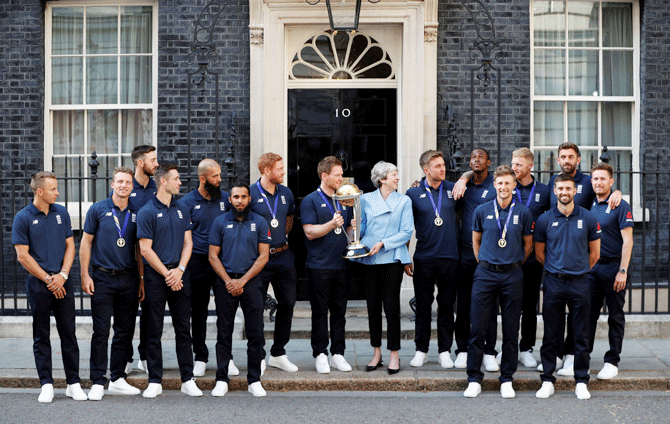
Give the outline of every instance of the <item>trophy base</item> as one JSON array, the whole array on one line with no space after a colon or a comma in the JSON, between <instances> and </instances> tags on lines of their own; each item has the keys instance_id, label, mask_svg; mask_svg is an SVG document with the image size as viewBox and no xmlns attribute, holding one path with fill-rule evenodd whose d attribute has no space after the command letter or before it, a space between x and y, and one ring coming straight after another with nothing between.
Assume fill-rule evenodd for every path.
<instances>
[{"instance_id":1,"label":"trophy base","mask_svg":"<svg viewBox=\"0 0 670 424\"><path fill-rule=\"evenodd\" d=\"M343 253L342 257L346 259L353 259L365 257L370 255L369 249L360 243L359 245L353 245L349 246Z\"/></svg>"}]
</instances>

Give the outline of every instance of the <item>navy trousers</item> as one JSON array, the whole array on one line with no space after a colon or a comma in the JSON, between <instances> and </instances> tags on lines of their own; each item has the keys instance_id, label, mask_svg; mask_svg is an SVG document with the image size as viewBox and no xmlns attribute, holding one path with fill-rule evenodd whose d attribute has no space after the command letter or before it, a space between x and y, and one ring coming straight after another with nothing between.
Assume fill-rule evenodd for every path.
<instances>
[{"instance_id":1,"label":"navy trousers","mask_svg":"<svg viewBox=\"0 0 670 424\"><path fill-rule=\"evenodd\" d=\"M175 333L176 351L182 382L190 381L193 377L193 361L192 340L190 331L191 303L190 294L191 290L188 270L183 276L183 288L177 292L172 290L165 284L165 278L148 265L144 270L145 278L145 289L146 297L143 312L147 314L147 363L149 375L148 383L161 383L163 374L163 363L161 339L163 332L166 302L168 304Z\"/></svg>"},{"instance_id":2,"label":"navy trousers","mask_svg":"<svg viewBox=\"0 0 670 424\"><path fill-rule=\"evenodd\" d=\"M192 254L188 266L189 277L191 282L191 302L192 316L191 320L193 344L193 349L196 361L208 362L209 352L206 343L207 320L209 313L209 305L211 298L211 292L214 287L217 276L208 260L208 255L198 254Z\"/></svg>"},{"instance_id":3,"label":"navy trousers","mask_svg":"<svg viewBox=\"0 0 670 424\"><path fill-rule=\"evenodd\" d=\"M56 322L56 326L61 342L62 356L67 384L80 383L79 372L79 350L75 332L75 318L74 295L72 280L67 280L64 285L66 296L61 299L56 299L52 292L48 290L44 282L29 274L26 281L26 289L33 319L33 349L36 366L41 385L48 384L53 384L50 336L50 317L52 312Z\"/></svg>"},{"instance_id":4,"label":"navy trousers","mask_svg":"<svg viewBox=\"0 0 670 424\"><path fill-rule=\"evenodd\" d=\"M617 292L613 289L614 282L619 269L619 262L615 262L607 264L596 264L588 274L588 279L590 287L591 312L590 317L589 352L592 352L597 325L597 323L604 300L608 309L608 335L610 348L606 353L604 357L605 362L617 366L620 360L620 355L622 348L625 326L624 303L625 305L625 290Z\"/></svg>"},{"instance_id":5,"label":"navy trousers","mask_svg":"<svg viewBox=\"0 0 670 424\"><path fill-rule=\"evenodd\" d=\"M256 276L245 285L242 294L238 296L233 296L226 290L225 282L218 277L215 283L215 295L217 319L217 340L216 347L217 365L216 380L229 382L228 365L232 357L232 335L234 328L234 321L237 308L241 305L245 321L245 331L248 342L247 347L248 369L247 380L249 384L260 381L261 373L261 362L264 356L263 312L264 300L262 293L262 285L260 277Z\"/></svg>"},{"instance_id":6,"label":"navy trousers","mask_svg":"<svg viewBox=\"0 0 670 424\"><path fill-rule=\"evenodd\" d=\"M347 304L347 274L346 270L315 269L307 268L309 283L312 328L311 333L311 344L314 358L322 353L327 355L329 339L328 324L328 314L330 311L330 354L344 354L345 346L345 329L346 321L345 316Z\"/></svg>"},{"instance_id":7,"label":"navy trousers","mask_svg":"<svg viewBox=\"0 0 670 424\"><path fill-rule=\"evenodd\" d=\"M521 314L524 282L522 269L518 267L506 272L495 272L478 265L474 275L470 313L472 326L468 348L468 360L467 365L468 381L480 383L483 379L484 375L481 369L484 352L485 338L490 326L491 316L496 317L496 300L498 300L501 311L503 337L501 371L499 379L501 383L512 381L513 375L517 370L518 354L519 319Z\"/></svg>"},{"instance_id":8,"label":"navy trousers","mask_svg":"<svg viewBox=\"0 0 670 424\"><path fill-rule=\"evenodd\" d=\"M264 303L271 282L277 302L277 307L275 316L274 339L270 352L272 356L281 356L286 354L285 347L290 339L291 330L294 307L297 299L297 274L295 266L295 256L291 249L275 254L271 254L267 263L259 275L262 282L263 290L263 301Z\"/></svg>"},{"instance_id":9,"label":"navy trousers","mask_svg":"<svg viewBox=\"0 0 670 424\"><path fill-rule=\"evenodd\" d=\"M415 259L413 281L416 303L415 338L415 350L428 353L431 330L432 306L434 299L434 291L437 286L437 303L438 315L437 319L438 349L439 353L450 351L453 342L454 320L453 308L455 295L455 284L458 267L458 261L451 259L435 259L429 260Z\"/></svg>"},{"instance_id":10,"label":"navy trousers","mask_svg":"<svg viewBox=\"0 0 670 424\"><path fill-rule=\"evenodd\" d=\"M537 307L542 279L543 267L532 255L522 266L524 282L523 289L522 314L521 321L521 337L519 345L520 352L531 351L536 343L537 319L538 312Z\"/></svg>"},{"instance_id":11,"label":"navy trousers","mask_svg":"<svg viewBox=\"0 0 670 424\"><path fill-rule=\"evenodd\" d=\"M544 336L541 351L541 358L544 372L541 376L541 381L555 382L554 372L556 367L556 359L563 337L563 327L560 323L565 322L565 312L566 304L571 313L569 318L572 324L573 343L575 347L574 371L576 383L588 383L589 379L588 369L590 360L589 350L590 290L586 274L569 279L562 279L552 273L546 272L544 280L543 315L544 323Z\"/></svg>"},{"instance_id":12,"label":"navy trousers","mask_svg":"<svg viewBox=\"0 0 670 424\"><path fill-rule=\"evenodd\" d=\"M126 377L125 369L128 347L132 347L133 330L138 302L139 275L136 270L127 273L115 275L93 268L92 276L95 286L94 293L91 297L91 306L93 326L93 333L91 341L90 378L93 384L105 385L106 381L105 375L107 370L108 356L108 345L111 317L114 317L114 333L112 341L109 367L111 381Z\"/></svg>"},{"instance_id":13,"label":"navy trousers","mask_svg":"<svg viewBox=\"0 0 670 424\"><path fill-rule=\"evenodd\" d=\"M455 335L457 346L456 353L468 352L468 345L471 328L470 316L471 296L472 291L474 274L478 266L472 247L460 249L460 260L458 266L457 289L457 306L455 326ZM491 317L485 340L485 353L493 356L497 355L495 348L497 333L497 306L496 309L496 314Z\"/></svg>"}]
</instances>

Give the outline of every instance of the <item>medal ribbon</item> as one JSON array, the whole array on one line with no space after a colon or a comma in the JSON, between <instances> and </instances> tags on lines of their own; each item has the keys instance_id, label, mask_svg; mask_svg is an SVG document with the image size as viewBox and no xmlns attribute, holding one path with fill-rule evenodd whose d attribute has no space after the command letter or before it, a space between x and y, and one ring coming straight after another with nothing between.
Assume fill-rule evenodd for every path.
<instances>
[{"instance_id":1,"label":"medal ribbon","mask_svg":"<svg viewBox=\"0 0 670 424\"><path fill-rule=\"evenodd\" d=\"M440 182L440 184L437 189L439 192L437 205L436 205L430 190L430 188L427 182L428 181L424 181L425 187L428 193L428 196L434 209L436 217L438 218L440 217L439 212L441 209L442 197L443 191L441 190L442 182Z\"/></svg>"},{"instance_id":2,"label":"medal ribbon","mask_svg":"<svg viewBox=\"0 0 670 424\"><path fill-rule=\"evenodd\" d=\"M276 193L276 197L274 203L274 208L271 208L270 205L269 201L259 181L257 181L256 184L258 190L265 200L267 206L271 213L273 219L276 219L276 215L278 206L279 193Z\"/></svg>"},{"instance_id":3,"label":"medal ribbon","mask_svg":"<svg viewBox=\"0 0 670 424\"><path fill-rule=\"evenodd\" d=\"M318 188L317 191L334 216L335 212L333 208L323 192L322 192L320 188ZM339 202L335 202L337 210L337 212L340 212L341 211Z\"/></svg>"},{"instance_id":4,"label":"medal ribbon","mask_svg":"<svg viewBox=\"0 0 670 424\"><path fill-rule=\"evenodd\" d=\"M492 201L494 202L494 206L496 221L499 229L501 233L501 239L505 239L510 218L512 215L513 209L515 205L515 202L512 203L506 221L504 228L504 230L501 226L498 209L497 206L497 198Z\"/></svg>"},{"instance_id":5,"label":"medal ribbon","mask_svg":"<svg viewBox=\"0 0 670 424\"><path fill-rule=\"evenodd\" d=\"M528 209L530 205L533 197L533 196L536 186L536 181L534 181L533 186L530 193L527 201L525 205ZM521 196L520 189L518 188L517 187L516 192L517 196L520 203L523 204L523 202Z\"/></svg>"},{"instance_id":6,"label":"medal ribbon","mask_svg":"<svg viewBox=\"0 0 670 424\"><path fill-rule=\"evenodd\" d=\"M114 208L112 208L112 212L114 220L116 225L119 238L123 238L126 230L130 214L130 210L127 210L124 222L123 229L121 229L120 225L119 220L116 213Z\"/></svg>"}]
</instances>

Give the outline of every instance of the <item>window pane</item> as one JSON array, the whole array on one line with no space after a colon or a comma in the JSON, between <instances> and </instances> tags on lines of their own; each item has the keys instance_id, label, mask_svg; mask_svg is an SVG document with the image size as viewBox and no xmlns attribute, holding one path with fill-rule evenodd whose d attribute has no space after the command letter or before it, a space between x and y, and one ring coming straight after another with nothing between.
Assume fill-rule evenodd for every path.
<instances>
[{"instance_id":1,"label":"window pane","mask_svg":"<svg viewBox=\"0 0 670 424\"><path fill-rule=\"evenodd\" d=\"M86 15L87 19L87 48L86 50L87 54L118 54L118 7L88 7Z\"/></svg>"},{"instance_id":2,"label":"window pane","mask_svg":"<svg viewBox=\"0 0 670 424\"><path fill-rule=\"evenodd\" d=\"M594 96L598 96L598 51L590 50L570 50L569 55L569 95Z\"/></svg>"},{"instance_id":3,"label":"window pane","mask_svg":"<svg viewBox=\"0 0 670 424\"><path fill-rule=\"evenodd\" d=\"M98 155L118 153L118 110L97 110L89 112L88 129L88 150L86 153L90 154L91 152L96 151Z\"/></svg>"},{"instance_id":4,"label":"window pane","mask_svg":"<svg viewBox=\"0 0 670 424\"><path fill-rule=\"evenodd\" d=\"M112 104L117 103L117 57L89 57L87 60L87 104Z\"/></svg>"},{"instance_id":5,"label":"window pane","mask_svg":"<svg viewBox=\"0 0 670 424\"><path fill-rule=\"evenodd\" d=\"M83 61L83 57L57 57L52 59L52 104L62 105L66 104L70 105L83 103L83 72L82 67Z\"/></svg>"},{"instance_id":6,"label":"window pane","mask_svg":"<svg viewBox=\"0 0 670 424\"><path fill-rule=\"evenodd\" d=\"M70 8L52 8L52 55L79 54L83 54L83 8L79 7L74 7Z\"/></svg>"},{"instance_id":7,"label":"window pane","mask_svg":"<svg viewBox=\"0 0 670 424\"><path fill-rule=\"evenodd\" d=\"M611 159L609 163L613 168L614 172L615 184L612 186L613 190L619 189L625 195L630 195L630 174L626 173L631 171L631 163L632 151L607 151Z\"/></svg>"},{"instance_id":8,"label":"window pane","mask_svg":"<svg viewBox=\"0 0 670 424\"><path fill-rule=\"evenodd\" d=\"M88 190L88 201L95 202L102 200L110 196L111 192L111 188L110 185L114 169L118 164L118 157L103 156L105 155L96 157L99 163L96 174L95 185L92 178L87 184ZM90 166L87 170L88 175L92 177ZM94 184L95 186L95 194L93 191Z\"/></svg>"},{"instance_id":9,"label":"window pane","mask_svg":"<svg viewBox=\"0 0 670 424\"><path fill-rule=\"evenodd\" d=\"M590 170L593 164L600 162L598 150L590 150L582 149L580 145L581 164L577 167L583 172L586 173L590 173Z\"/></svg>"},{"instance_id":10,"label":"window pane","mask_svg":"<svg viewBox=\"0 0 670 424\"><path fill-rule=\"evenodd\" d=\"M534 42L535 46L565 46L565 3L562 1L534 1L533 7Z\"/></svg>"},{"instance_id":11,"label":"window pane","mask_svg":"<svg viewBox=\"0 0 670 424\"><path fill-rule=\"evenodd\" d=\"M633 51L603 51L603 75L604 95L609 96L633 96Z\"/></svg>"},{"instance_id":12,"label":"window pane","mask_svg":"<svg viewBox=\"0 0 670 424\"><path fill-rule=\"evenodd\" d=\"M120 90L121 99L120 103L151 103L151 99L152 95L151 90L152 86L151 81L152 71L151 60L151 56L131 56L129 57L121 57L121 92Z\"/></svg>"},{"instance_id":13,"label":"window pane","mask_svg":"<svg viewBox=\"0 0 670 424\"><path fill-rule=\"evenodd\" d=\"M152 110L121 110L122 127L121 139L122 143L121 150L124 153L131 152L134 147L138 145L153 145L152 132L153 127L152 122Z\"/></svg>"},{"instance_id":14,"label":"window pane","mask_svg":"<svg viewBox=\"0 0 670 424\"><path fill-rule=\"evenodd\" d=\"M79 202L83 196L84 190L84 184L80 184L79 180L80 172L82 177L86 176L87 170L87 159L78 156L77 157L63 158L64 157L53 158L54 166L53 172L55 172L58 178L58 185L59 195L57 201L58 203L73 202ZM66 180L64 178L74 178Z\"/></svg>"},{"instance_id":15,"label":"window pane","mask_svg":"<svg viewBox=\"0 0 670 424\"><path fill-rule=\"evenodd\" d=\"M599 3L589 2L569 2L568 7L568 27L569 45L576 47L598 47L599 42L598 38L599 16Z\"/></svg>"},{"instance_id":16,"label":"window pane","mask_svg":"<svg viewBox=\"0 0 670 424\"><path fill-rule=\"evenodd\" d=\"M561 169L558 166L556 159L556 153L555 148L551 150L535 150L534 153L535 154L533 171L542 171L542 174L540 174L540 181L547 185L552 174L557 172ZM539 175L535 174L536 178Z\"/></svg>"},{"instance_id":17,"label":"window pane","mask_svg":"<svg viewBox=\"0 0 670 424\"><path fill-rule=\"evenodd\" d=\"M53 111L53 151L55 155L70 154L80 154L84 153L84 111Z\"/></svg>"},{"instance_id":18,"label":"window pane","mask_svg":"<svg viewBox=\"0 0 670 424\"><path fill-rule=\"evenodd\" d=\"M535 55L534 59L535 65L534 69L535 91L535 95L565 95L565 54L564 50L535 50Z\"/></svg>"},{"instance_id":19,"label":"window pane","mask_svg":"<svg viewBox=\"0 0 670 424\"><path fill-rule=\"evenodd\" d=\"M632 103L618 102L616 103L602 103L602 140L601 144L604 146L609 146L632 147Z\"/></svg>"},{"instance_id":20,"label":"window pane","mask_svg":"<svg viewBox=\"0 0 670 424\"><path fill-rule=\"evenodd\" d=\"M602 7L603 21L603 47L633 47L632 3L603 3Z\"/></svg>"},{"instance_id":21,"label":"window pane","mask_svg":"<svg viewBox=\"0 0 670 424\"><path fill-rule=\"evenodd\" d=\"M563 102L534 102L534 144L537 146L549 146L558 145L564 142L563 123Z\"/></svg>"},{"instance_id":22,"label":"window pane","mask_svg":"<svg viewBox=\"0 0 670 424\"><path fill-rule=\"evenodd\" d=\"M597 110L598 104L595 102L568 102L568 141L580 146L598 146L597 133Z\"/></svg>"},{"instance_id":23,"label":"window pane","mask_svg":"<svg viewBox=\"0 0 670 424\"><path fill-rule=\"evenodd\" d=\"M151 53L152 49L152 6L139 6L137 7L121 7L121 53Z\"/></svg>"}]
</instances>

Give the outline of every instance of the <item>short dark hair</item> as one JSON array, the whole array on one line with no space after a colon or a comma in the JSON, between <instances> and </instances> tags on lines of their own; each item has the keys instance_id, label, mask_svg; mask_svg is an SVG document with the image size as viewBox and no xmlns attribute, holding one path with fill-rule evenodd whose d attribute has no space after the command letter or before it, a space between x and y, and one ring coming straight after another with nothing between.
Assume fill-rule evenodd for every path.
<instances>
[{"instance_id":1,"label":"short dark hair","mask_svg":"<svg viewBox=\"0 0 670 424\"><path fill-rule=\"evenodd\" d=\"M428 150L421 154L420 159L419 157L420 166L422 169L426 169L429 165L432 160L436 158L443 158L443 154L441 151L435 150Z\"/></svg>"},{"instance_id":2,"label":"short dark hair","mask_svg":"<svg viewBox=\"0 0 670 424\"><path fill-rule=\"evenodd\" d=\"M500 165L502 166L498 166L494 172L494 181L499 177L501 177L510 175L515 178L514 179L516 182L516 175L512 169L512 168L507 165Z\"/></svg>"},{"instance_id":3,"label":"short dark hair","mask_svg":"<svg viewBox=\"0 0 670 424\"><path fill-rule=\"evenodd\" d=\"M140 158L148 153L156 150L156 146L146 145L138 145L132 150L131 157L134 166L137 166L137 162Z\"/></svg>"},{"instance_id":4,"label":"short dark hair","mask_svg":"<svg viewBox=\"0 0 670 424\"><path fill-rule=\"evenodd\" d=\"M561 173L557 175L554 181L554 186L556 183L569 181L573 183L573 187L575 185L575 181L573 177L570 175L565 173Z\"/></svg>"},{"instance_id":5,"label":"short dark hair","mask_svg":"<svg viewBox=\"0 0 670 424\"><path fill-rule=\"evenodd\" d=\"M471 151L470 155L472 155L473 152L477 150L479 150L483 151L486 155L487 160L490 160L490 155L488 151L485 148L481 147L476 147Z\"/></svg>"},{"instance_id":6,"label":"short dark hair","mask_svg":"<svg viewBox=\"0 0 670 424\"><path fill-rule=\"evenodd\" d=\"M334 156L327 156L321 160L318 164L317 168L317 172L320 179L323 173L330 174L334 166L338 166L342 167L342 163L339 159Z\"/></svg>"},{"instance_id":7,"label":"short dark hair","mask_svg":"<svg viewBox=\"0 0 670 424\"><path fill-rule=\"evenodd\" d=\"M608 164L603 162L601 162L594 164L591 168L591 173L592 173L597 170L603 170L608 172L611 179L613 176L613 170L612 166Z\"/></svg>"},{"instance_id":8,"label":"short dark hair","mask_svg":"<svg viewBox=\"0 0 670 424\"><path fill-rule=\"evenodd\" d=\"M170 163L165 163L167 164L163 164L159 165L155 172L154 176L154 180L160 185L160 181L164 176L172 170L177 170L178 172L178 168L177 165Z\"/></svg>"},{"instance_id":9,"label":"short dark hair","mask_svg":"<svg viewBox=\"0 0 670 424\"><path fill-rule=\"evenodd\" d=\"M230 192L232 195L232 190L235 188L243 188L247 190L248 195L250 195L250 189L249 185L238 180L238 181L233 182L232 186L231 184Z\"/></svg>"},{"instance_id":10,"label":"short dark hair","mask_svg":"<svg viewBox=\"0 0 670 424\"><path fill-rule=\"evenodd\" d=\"M581 157L580 151L578 146L575 144L570 142L566 142L561 144L558 148L558 153L560 157L560 151L563 150L572 150L576 153L578 157Z\"/></svg>"}]
</instances>

